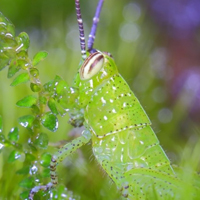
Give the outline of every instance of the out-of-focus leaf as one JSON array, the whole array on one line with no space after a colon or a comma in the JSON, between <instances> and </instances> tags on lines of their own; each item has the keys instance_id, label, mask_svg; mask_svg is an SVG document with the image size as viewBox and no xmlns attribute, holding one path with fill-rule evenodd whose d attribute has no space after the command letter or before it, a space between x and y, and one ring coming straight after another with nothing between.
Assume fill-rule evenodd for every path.
<instances>
[{"instance_id":1,"label":"out-of-focus leaf","mask_svg":"<svg viewBox=\"0 0 200 200\"><path fill-rule=\"evenodd\" d=\"M30 167L28 166L26 166L22 168L21 169L16 171L16 174L25 175L29 173Z\"/></svg>"},{"instance_id":2,"label":"out-of-focus leaf","mask_svg":"<svg viewBox=\"0 0 200 200\"><path fill-rule=\"evenodd\" d=\"M37 158L32 154L28 153L24 154L26 155L25 159L27 162L31 162L35 160Z\"/></svg>"},{"instance_id":3,"label":"out-of-focus leaf","mask_svg":"<svg viewBox=\"0 0 200 200\"><path fill-rule=\"evenodd\" d=\"M47 153L43 153L41 157L40 164L44 167L49 167L50 166L51 158L51 154Z\"/></svg>"},{"instance_id":4,"label":"out-of-focus leaf","mask_svg":"<svg viewBox=\"0 0 200 200\"><path fill-rule=\"evenodd\" d=\"M18 47L16 48L16 52L19 52L23 50L27 50L29 46L30 42L28 34L24 32L22 32L19 34L20 35L16 37L16 40L18 44Z\"/></svg>"},{"instance_id":5,"label":"out-of-focus leaf","mask_svg":"<svg viewBox=\"0 0 200 200\"><path fill-rule=\"evenodd\" d=\"M27 116L23 116L18 119L19 122L21 126L22 126L29 129L29 127L30 129L35 118L34 116L30 115L25 115Z\"/></svg>"},{"instance_id":6,"label":"out-of-focus leaf","mask_svg":"<svg viewBox=\"0 0 200 200\"><path fill-rule=\"evenodd\" d=\"M56 107L55 100L52 98L50 98L48 102L48 105L49 109L53 112L51 113L58 114L57 108Z\"/></svg>"},{"instance_id":7,"label":"out-of-focus leaf","mask_svg":"<svg viewBox=\"0 0 200 200\"><path fill-rule=\"evenodd\" d=\"M30 82L30 87L33 92L39 92L41 89L42 88L41 84L31 83Z\"/></svg>"},{"instance_id":8,"label":"out-of-focus leaf","mask_svg":"<svg viewBox=\"0 0 200 200\"><path fill-rule=\"evenodd\" d=\"M19 184L20 186L27 189L31 189L34 185L34 178L32 177L28 178L26 178L22 180Z\"/></svg>"},{"instance_id":9,"label":"out-of-focus leaf","mask_svg":"<svg viewBox=\"0 0 200 200\"><path fill-rule=\"evenodd\" d=\"M13 150L10 154L8 158L8 162L10 162L10 163L15 161L21 157L21 156L20 152L19 152L15 150Z\"/></svg>"},{"instance_id":10,"label":"out-of-focus leaf","mask_svg":"<svg viewBox=\"0 0 200 200\"><path fill-rule=\"evenodd\" d=\"M33 59L32 64L34 66L35 66L40 62L42 61L47 57L48 53L49 52L43 51L41 51L37 53L36 54Z\"/></svg>"},{"instance_id":11,"label":"out-of-focus leaf","mask_svg":"<svg viewBox=\"0 0 200 200\"><path fill-rule=\"evenodd\" d=\"M55 132L58 128L58 120L56 116L50 112L48 112L44 114L41 119L41 122L43 126L53 132Z\"/></svg>"},{"instance_id":12,"label":"out-of-focus leaf","mask_svg":"<svg viewBox=\"0 0 200 200\"><path fill-rule=\"evenodd\" d=\"M48 146L48 135L44 133L40 133L36 139L35 138L34 144L40 148L42 149L46 149Z\"/></svg>"},{"instance_id":13,"label":"out-of-focus leaf","mask_svg":"<svg viewBox=\"0 0 200 200\"><path fill-rule=\"evenodd\" d=\"M20 107L28 107L28 108L35 104L36 104L37 100L37 97L36 97L32 95L29 95L25 97L17 102L16 105Z\"/></svg>"},{"instance_id":14,"label":"out-of-focus leaf","mask_svg":"<svg viewBox=\"0 0 200 200\"><path fill-rule=\"evenodd\" d=\"M37 78L39 75L39 70L36 68L31 68L30 71L31 76L35 78Z\"/></svg>"},{"instance_id":15,"label":"out-of-focus leaf","mask_svg":"<svg viewBox=\"0 0 200 200\"><path fill-rule=\"evenodd\" d=\"M28 198L30 190L26 191L25 191L21 193L20 194L20 198L23 200L28 200Z\"/></svg>"},{"instance_id":16,"label":"out-of-focus leaf","mask_svg":"<svg viewBox=\"0 0 200 200\"><path fill-rule=\"evenodd\" d=\"M8 64L10 60L10 58L3 54L1 55L0 56L0 71L5 68Z\"/></svg>"},{"instance_id":17,"label":"out-of-focus leaf","mask_svg":"<svg viewBox=\"0 0 200 200\"><path fill-rule=\"evenodd\" d=\"M17 63L16 59L13 59L10 64L10 65L8 69L7 77L10 78L14 76L20 69L20 68L17 64Z\"/></svg>"},{"instance_id":18,"label":"out-of-focus leaf","mask_svg":"<svg viewBox=\"0 0 200 200\"><path fill-rule=\"evenodd\" d=\"M11 129L8 135L8 139L13 142L17 142L19 138L19 129L16 127L15 127Z\"/></svg>"},{"instance_id":19,"label":"out-of-focus leaf","mask_svg":"<svg viewBox=\"0 0 200 200\"><path fill-rule=\"evenodd\" d=\"M26 71L25 73L23 73L19 75L15 78L11 84L11 86L15 86L19 84L24 83L28 81L29 81L29 75Z\"/></svg>"}]
</instances>

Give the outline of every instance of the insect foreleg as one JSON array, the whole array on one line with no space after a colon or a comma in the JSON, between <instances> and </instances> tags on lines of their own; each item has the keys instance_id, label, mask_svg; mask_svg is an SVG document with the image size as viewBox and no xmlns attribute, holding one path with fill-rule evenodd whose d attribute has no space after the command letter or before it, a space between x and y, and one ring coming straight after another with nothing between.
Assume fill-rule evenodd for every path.
<instances>
[{"instance_id":1,"label":"insect foreleg","mask_svg":"<svg viewBox=\"0 0 200 200\"><path fill-rule=\"evenodd\" d=\"M46 185L41 186L37 186L32 189L31 190L29 194L29 200L33 200L34 194L38 192L40 190L49 190L57 185L58 181L58 179L56 173L56 165L63 161L64 158L72 154L75 150L79 148L83 145L87 143L91 138L91 134L88 130L84 130L81 136L73 140L69 143L68 143L61 148L60 148L58 152L52 156L50 166L50 170L51 182Z\"/></svg>"}]
</instances>

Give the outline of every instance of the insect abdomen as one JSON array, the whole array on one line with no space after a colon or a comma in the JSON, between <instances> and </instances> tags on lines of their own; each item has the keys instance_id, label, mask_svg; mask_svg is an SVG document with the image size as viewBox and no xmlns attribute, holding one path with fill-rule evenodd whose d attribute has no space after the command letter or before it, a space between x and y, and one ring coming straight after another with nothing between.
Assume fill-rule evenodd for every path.
<instances>
[{"instance_id":1,"label":"insect abdomen","mask_svg":"<svg viewBox=\"0 0 200 200\"><path fill-rule=\"evenodd\" d=\"M88 124L92 127L94 133L97 137L101 138L105 136L117 133L121 131L134 128L137 129L141 128L151 123L148 117L137 99L130 89L126 82L124 80L118 73L114 75L95 90L94 91L90 101L86 108L85 113L85 119Z\"/></svg>"}]
</instances>

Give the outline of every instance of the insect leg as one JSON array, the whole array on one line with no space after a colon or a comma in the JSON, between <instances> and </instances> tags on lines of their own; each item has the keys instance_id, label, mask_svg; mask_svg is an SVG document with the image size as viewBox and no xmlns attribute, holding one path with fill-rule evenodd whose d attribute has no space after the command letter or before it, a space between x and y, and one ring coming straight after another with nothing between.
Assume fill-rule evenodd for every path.
<instances>
[{"instance_id":1,"label":"insect leg","mask_svg":"<svg viewBox=\"0 0 200 200\"><path fill-rule=\"evenodd\" d=\"M58 181L58 179L56 173L56 165L63 161L63 159L69 155L71 155L75 150L79 148L83 145L87 143L91 138L91 134L88 130L84 130L81 136L73 140L69 143L68 143L61 148L60 148L58 152L52 156L50 166L50 170L51 182L46 185L41 186L37 186L31 189L29 195L29 200L33 200L34 195L40 190L45 190L43 191L49 190L57 185Z\"/></svg>"}]
</instances>

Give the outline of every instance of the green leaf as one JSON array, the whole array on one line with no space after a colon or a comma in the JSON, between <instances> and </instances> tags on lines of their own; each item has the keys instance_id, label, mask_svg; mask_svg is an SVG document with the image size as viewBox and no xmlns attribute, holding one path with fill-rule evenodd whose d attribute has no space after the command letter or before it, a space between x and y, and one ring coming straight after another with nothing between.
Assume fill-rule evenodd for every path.
<instances>
[{"instance_id":1,"label":"green leaf","mask_svg":"<svg viewBox=\"0 0 200 200\"><path fill-rule=\"evenodd\" d=\"M55 92L53 91L54 85L54 81L52 80L48 82L43 85L44 88L46 92Z\"/></svg>"},{"instance_id":2,"label":"green leaf","mask_svg":"<svg viewBox=\"0 0 200 200\"><path fill-rule=\"evenodd\" d=\"M39 99L40 104L42 104L46 105L47 101L46 97L42 96L40 96Z\"/></svg>"},{"instance_id":3,"label":"green leaf","mask_svg":"<svg viewBox=\"0 0 200 200\"><path fill-rule=\"evenodd\" d=\"M33 154L29 153L24 154L26 155L25 160L27 162L31 162L35 160L36 158Z\"/></svg>"},{"instance_id":4,"label":"green leaf","mask_svg":"<svg viewBox=\"0 0 200 200\"><path fill-rule=\"evenodd\" d=\"M33 105L36 104L37 100L37 97L36 97L32 95L29 95L25 97L17 102L16 105L20 107L25 107L29 108Z\"/></svg>"},{"instance_id":5,"label":"green leaf","mask_svg":"<svg viewBox=\"0 0 200 200\"><path fill-rule=\"evenodd\" d=\"M44 114L41 119L42 120L41 122L43 126L53 132L55 132L58 128L58 120L56 116L50 112L48 112Z\"/></svg>"},{"instance_id":6,"label":"green leaf","mask_svg":"<svg viewBox=\"0 0 200 200\"><path fill-rule=\"evenodd\" d=\"M16 127L15 127L11 129L8 135L8 139L13 142L17 142L19 138L19 129Z\"/></svg>"},{"instance_id":7,"label":"green leaf","mask_svg":"<svg viewBox=\"0 0 200 200\"><path fill-rule=\"evenodd\" d=\"M22 180L19 184L20 186L27 189L31 189L34 185L34 178L32 177L28 178L26 178Z\"/></svg>"},{"instance_id":8,"label":"green leaf","mask_svg":"<svg viewBox=\"0 0 200 200\"><path fill-rule=\"evenodd\" d=\"M35 145L42 149L46 149L48 146L48 135L44 133L40 133L39 136L37 136L34 142Z\"/></svg>"},{"instance_id":9,"label":"green leaf","mask_svg":"<svg viewBox=\"0 0 200 200\"><path fill-rule=\"evenodd\" d=\"M1 54L0 57L0 71L3 69L9 64L10 58L3 54Z\"/></svg>"},{"instance_id":10,"label":"green leaf","mask_svg":"<svg viewBox=\"0 0 200 200\"><path fill-rule=\"evenodd\" d=\"M24 200L28 200L30 190L26 191L25 191L21 193L20 194L20 199Z\"/></svg>"},{"instance_id":11,"label":"green leaf","mask_svg":"<svg viewBox=\"0 0 200 200\"><path fill-rule=\"evenodd\" d=\"M15 161L21 157L21 155L19 151L13 150L10 154L8 158L8 162L10 163Z\"/></svg>"},{"instance_id":12,"label":"green leaf","mask_svg":"<svg viewBox=\"0 0 200 200\"><path fill-rule=\"evenodd\" d=\"M44 167L49 167L50 166L51 158L51 154L47 153L43 153L41 157L40 164Z\"/></svg>"},{"instance_id":13,"label":"green leaf","mask_svg":"<svg viewBox=\"0 0 200 200\"><path fill-rule=\"evenodd\" d=\"M36 54L33 59L32 64L34 66L35 66L40 62L42 61L47 57L48 53L49 52L43 51L41 51L37 53Z\"/></svg>"},{"instance_id":14,"label":"green leaf","mask_svg":"<svg viewBox=\"0 0 200 200\"><path fill-rule=\"evenodd\" d=\"M31 83L30 82L30 87L33 92L39 92L42 88L41 84Z\"/></svg>"},{"instance_id":15,"label":"green leaf","mask_svg":"<svg viewBox=\"0 0 200 200\"><path fill-rule=\"evenodd\" d=\"M10 64L9 68L8 69L7 77L10 78L14 76L20 69L20 68L21 67L17 66L17 62L16 59L13 59Z\"/></svg>"},{"instance_id":16,"label":"green leaf","mask_svg":"<svg viewBox=\"0 0 200 200\"><path fill-rule=\"evenodd\" d=\"M15 78L11 84L11 86L15 86L19 84L24 83L28 81L29 81L30 77L29 79L29 75L26 71L25 73L23 73L19 75Z\"/></svg>"},{"instance_id":17,"label":"green leaf","mask_svg":"<svg viewBox=\"0 0 200 200\"><path fill-rule=\"evenodd\" d=\"M51 113L58 114L57 108L56 107L55 100L52 98L50 98L48 102L48 105L49 109L53 112Z\"/></svg>"},{"instance_id":18,"label":"green leaf","mask_svg":"<svg viewBox=\"0 0 200 200\"><path fill-rule=\"evenodd\" d=\"M0 134L3 130L3 122L1 114L0 117Z\"/></svg>"},{"instance_id":19,"label":"green leaf","mask_svg":"<svg viewBox=\"0 0 200 200\"><path fill-rule=\"evenodd\" d=\"M41 174L42 178L46 178L50 177L50 169L46 168L44 168Z\"/></svg>"},{"instance_id":20,"label":"green leaf","mask_svg":"<svg viewBox=\"0 0 200 200\"><path fill-rule=\"evenodd\" d=\"M36 68L31 68L30 71L31 76L35 78L38 78L39 74L39 70Z\"/></svg>"},{"instance_id":21,"label":"green leaf","mask_svg":"<svg viewBox=\"0 0 200 200\"><path fill-rule=\"evenodd\" d=\"M29 174L30 167L28 166L26 166L22 168L21 169L16 171L16 174L25 175Z\"/></svg>"},{"instance_id":22,"label":"green leaf","mask_svg":"<svg viewBox=\"0 0 200 200\"><path fill-rule=\"evenodd\" d=\"M21 126L25 127L26 128L30 129L35 118L34 116L30 115L25 115L27 116L23 116L18 119L19 122Z\"/></svg>"},{"instance_id":23,"label":"green leaf","mask_svg":"<svg viewBox=\"0 0 200 200\"><path fill-rule=\"evenodd\" d=\"M27 50L29 46L30 42L28 34L24 32L22 32L19 34L20 35L15 38L17 42L18 46L15 51L18 52L22 51L23 50Z\"/></svg>"}]
</instances>

